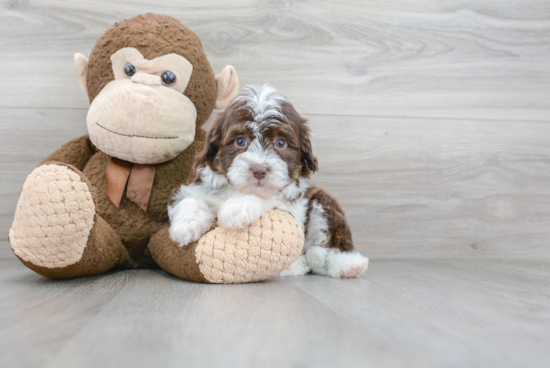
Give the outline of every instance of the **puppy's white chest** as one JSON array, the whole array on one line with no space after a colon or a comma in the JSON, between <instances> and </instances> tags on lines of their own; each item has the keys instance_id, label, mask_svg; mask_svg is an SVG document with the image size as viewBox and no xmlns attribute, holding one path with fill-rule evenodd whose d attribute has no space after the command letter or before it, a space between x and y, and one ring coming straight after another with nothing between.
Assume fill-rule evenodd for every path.
<instances>
[{"instance_id":1,"label":"puppy's white chest","mask_svg":"<svg viewBox=\"0 0 550 368\"><path fill-rule=\"evenodd\" d=\"M279 199L275 201L275 208L277 208L289 212L299 221L302 227L305 232L305 224L307 216L307 206L308 202L307 198L303 197L292 201L288 201Z\"/></svg>"}]
</instances>

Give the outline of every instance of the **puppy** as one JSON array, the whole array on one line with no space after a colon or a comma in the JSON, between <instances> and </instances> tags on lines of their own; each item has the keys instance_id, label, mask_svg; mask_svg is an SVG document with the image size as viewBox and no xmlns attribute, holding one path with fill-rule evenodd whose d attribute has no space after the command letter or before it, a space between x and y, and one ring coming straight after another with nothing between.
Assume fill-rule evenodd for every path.
<instances>
[{"instance_id":1,"label":"puppy","mask_svg":"<svg viewBox=\"0 0 550 368\"><path fill-rule=\"evenodd\" d=\"M305 234L305 243L302 255L288 268L282 272L281 276L303 275L311 272L338 278L351 278L359 276L367 269L368 259L360 255L354 248L351 232L343 211L334 198L321 189L309 185L309 176L318 169L317 159L313 155L308 126L289 101L269 85L244 87L244 94L240 95L216 119L207 137L204 149L197 155L189 181L177 191L168 210L171 224L169 237L182 247L197 240L212 227L217 217L218 224L229 229L241 229L248 226L268 210L277 208L288 211L302 224Z\"/></svg>"}]
</instances>

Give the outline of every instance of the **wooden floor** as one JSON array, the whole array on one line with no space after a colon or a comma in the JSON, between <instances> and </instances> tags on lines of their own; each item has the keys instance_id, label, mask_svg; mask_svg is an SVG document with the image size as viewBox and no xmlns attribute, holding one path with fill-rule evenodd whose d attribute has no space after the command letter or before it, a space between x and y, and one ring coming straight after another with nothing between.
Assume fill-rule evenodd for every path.
<instances>
[{"instance_id":1,"label":"wooden floor","mask_svg":"<svg viewBox=\"0 0 550 368\"><path fill-rule=\"evenodd\" d=\"M274 278L261 283L240 285L206 285L184 282L161 271L145 270L114 272L107 275L69 281L51 281L38 276L14 261L4 259L0 264L0 289L3 297L0 309L0 367L363 367L548 367L550 350L550 264L521 261L373 261L367 276L354 280L338 280L317 276Z\"/></svg>"},{"instance_id":2,"label":"wooden floor","mask_svg":"<svg viewBox=\"0 0 550 368\"><path fill-rule=\"evenodd\" d=\"M368 0L211 0L123 1L95 0L0 0L0 367L461 367L550 367L550 55L550 0ZM46 280L26 269L13 257L7 238L21 186L33 167L68 140L86 133L85 120L89 102L79 88L72 63L75 51L88 55L99 36L116 21L147 12L170 14L197 32L216 73L227 64L235 65L242 84L270 82L291 100L313 127L313 148L321 166L313 181L335 195L347 213L357 248L372 260L368 273L358 280L335 280L321 276L275 279L252 285L217 286L186 283L155 269L117 272L97 277L60 282Z\"/></svg>"}]
</instances>

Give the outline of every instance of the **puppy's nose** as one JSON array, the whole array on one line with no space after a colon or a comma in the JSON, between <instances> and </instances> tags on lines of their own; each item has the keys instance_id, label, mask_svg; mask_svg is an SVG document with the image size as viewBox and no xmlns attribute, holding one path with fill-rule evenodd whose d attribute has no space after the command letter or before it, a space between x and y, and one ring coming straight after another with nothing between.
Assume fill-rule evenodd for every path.
<instances>
[{"instance_id":1,"label":"puppy's nose","mask_svg":"<svg viewBox=\"0 0 550 368\"><path fill-rule=\"evenodd\" d=\"M264 166L260 165L254 165L251 169L251 170L253 174L256 179L261 180L265 177L267 173L267 169Z\"/></svg>"},{"instance_id":2,"label":"puppy's nose","mask_svg":"<svg viewBox=\"0 0 550 368\"><path fill-rule=\"evenodd\" d=\"M157 75L150 74L141 72L136 72L131 79L134 83L139 83L147 85L156 86L160 86L161 84L161 78Z\"/></svg>"}]
</instances>

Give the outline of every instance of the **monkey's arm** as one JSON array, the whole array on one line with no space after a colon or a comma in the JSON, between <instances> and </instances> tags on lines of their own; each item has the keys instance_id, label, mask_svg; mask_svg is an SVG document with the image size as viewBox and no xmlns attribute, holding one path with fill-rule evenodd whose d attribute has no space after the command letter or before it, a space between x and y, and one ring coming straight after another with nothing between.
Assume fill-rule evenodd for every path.
<instances>
[{"instance_id":1,"label":"monkey's arm","mask_svg":"<svg viewBox=\"0 0 550 368\"><path fill-rule=\"evenodd\" d=\"M40 165L42 165L51 162L60 162L71 165L81 171L82 171L90 159L97 151L91 142L88 135L86 135L74 139L65 144L45 159Z\"/></svg>"}]
</instances>

